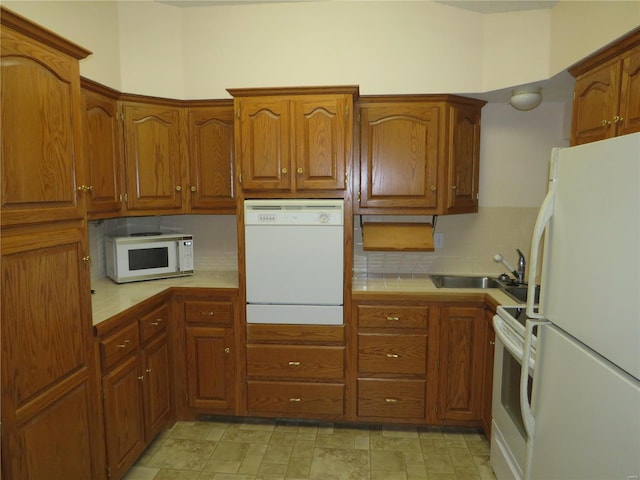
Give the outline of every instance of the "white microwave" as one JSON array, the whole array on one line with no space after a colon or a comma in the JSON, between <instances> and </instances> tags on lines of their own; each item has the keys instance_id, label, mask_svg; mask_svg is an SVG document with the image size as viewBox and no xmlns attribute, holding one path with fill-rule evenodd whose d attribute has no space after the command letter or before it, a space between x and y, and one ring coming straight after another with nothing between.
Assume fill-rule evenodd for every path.
<instances>
[{"instance_id":1,"label":"white microwave","mask_svg":"<svg viewBox=\"0 0 640 480\"><path fill-rule=\"evenodd\" d=\"M107 275L117 283L122 283L154 279L184 276L194 274L193 236L183 234L166 234L152 233L133 234L129 236L106 236L105 239Z\"/></svg>"}]
</instances>

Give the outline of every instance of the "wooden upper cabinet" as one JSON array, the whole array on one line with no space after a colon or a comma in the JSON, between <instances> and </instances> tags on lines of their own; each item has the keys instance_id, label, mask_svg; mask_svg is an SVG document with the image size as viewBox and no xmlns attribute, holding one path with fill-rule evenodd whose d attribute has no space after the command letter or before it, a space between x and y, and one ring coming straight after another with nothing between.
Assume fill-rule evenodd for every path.
<instances>
[{"instance_id":1,"label":"wooden upper cabinet","mask_svg":"<svg viewBox=\"0 0 640 480\"><path fill-rule=\"evenodd\" d=\"M108 216L120 216L122 208L121 196L122 188L122 173L120 133L117 116L118 112L117 98L118 92L99 85L82 78L83 120L83 126L85 157L86 184L79 187L87 193L87 213L89 218L104 218Z\"/></svg>"},{"instance_id":2,"label":"wooden upper cabinet","mask_svg":"<svg viewBox=\"0 0 640 480\"><path fill-rule=\"evenodd\" d=\"M169 105L124 101L122 105L124 136L124 160L126 172L127 209L138 214L163 213L182 213L183 201L183 160L184 147L182 145L183 137L181 124L182 108Z\"/></svg>"},{"instance_id":3,"label":"wooden upper cabinet","mask_svg":"<svg viewBox=\"0 0 640 480\"><path fill-rule=\"evenodd\" d=\"M284 193L345 190L347 186L346 176L351 164L353 103L358 87L328 87L324 88L313 88L228 90L235 97L236 119L236 145L241 186L244 191L270 191Z\"/></svg>"},{"instance_id":4,"label":"wooden upper cabinet","mask_svg":"<svg viewBox=\"0 0 640 480\"><path fill-rule=\"evenodd\" d=\"M384 213L415 214L469 213L477 210L480 133L480 111L485 102L449 95L411 95L407 96L378 96L362 98L359 103L360 144L359 149L359 186L357 190L356 213L367 214Z\"/></svg>"},{"instance_id":5,"label":"wooden upper cabinet","mask_svg":"<svg viewBox=\"0 0 640 480\"><path fill-rule=\"evenodd\" d=\"M188 108L189 161L190 177L188 188L190 195L190 207L192 212L218 212L224 210L235 211L235 197L233 177L234 132L233 102L227 101L214 106L192 107Z\"/></svg>"},{"instance_id":6,"label":"wooden upper cabinet","mask_svg":"<svg viewBox=\"0 0 640 480\"><path fill-rule=\"evenodd\" d=\"M595 54L569 70L576 78L574 94L571 145L577 145L640 131L640 29L613 45Z\"/></svg>"},{"instance_id":7,"label":"wooden upper cabinet","mask_svg":"<svg viewBox=\"0 0 640 480\"><path fill-rule=\"evenodd\" d=\"M481 116L479 108L472 106L451 104L446 107L449 109L448 140L447 191L446 213L466 213L477 212L478 204L479 163L480 135L480 122Z\"/></svg>"},{"instance_id":8,"label":"wooden upper cabinet","mask_svg":"<svg viewBox=\"0 0 640 480\"><path fill-rule=\"evenodd\" d=\"M368 103L364 99L360 104L360 193L359 206L363 208L379 207L386 208L410 208L435 210L437 207L438 161L440 150L439 128L440 124L440 105L434 102L412 103L403 103L391 101L382 103Z\"/></svg>"},{"instance_id":9,"label":"wooden upper cabinet","mask_svg":"<svg viewBox=\"0 0 640 480\"><path fill-rule=\"evenodd\" d=\"M82 218L84 214L84 203L76 188L83 181L80 83L78 59L86 57L90 52L48 32L44 32L8 10L2 9L1 48L1 94L2 166L1 220L2 226Z\"/></svg>"}]
</instances>

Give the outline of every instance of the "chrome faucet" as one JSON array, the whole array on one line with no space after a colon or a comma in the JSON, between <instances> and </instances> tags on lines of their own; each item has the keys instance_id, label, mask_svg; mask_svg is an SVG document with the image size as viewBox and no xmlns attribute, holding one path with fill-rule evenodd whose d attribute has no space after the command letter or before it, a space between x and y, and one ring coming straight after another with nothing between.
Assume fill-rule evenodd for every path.
<instances>
[{"instance_id":1,"label":"chrome faucet","mask_svg":"<svg viewBox=\"0 0 640 480\"><path fill-rule=\"evenodd\" d=\"M517 275L518 283L520 284L524 284L525 282L526 275L525 274L526 263L525 258L522 252L518 249L516 249L517 252L519 256L518 265Z\"/></svg>"},{"instance_id":2,"label":"chrome faucet","mask_svg":"<svg viewBox=\"0 0 640 480\"><path fill-rule=\"evenodd\" d=\"M516 249L519 256L518 265L518 269L516 270L507 262L501 254L495 254L493 258L495 262L502 263L506 266L507 270L512 274L519 284L524 284L526 276L525 272L526 268L526 263L525 258L522 252L518 249Z\"/></svg>"}]
</instances>

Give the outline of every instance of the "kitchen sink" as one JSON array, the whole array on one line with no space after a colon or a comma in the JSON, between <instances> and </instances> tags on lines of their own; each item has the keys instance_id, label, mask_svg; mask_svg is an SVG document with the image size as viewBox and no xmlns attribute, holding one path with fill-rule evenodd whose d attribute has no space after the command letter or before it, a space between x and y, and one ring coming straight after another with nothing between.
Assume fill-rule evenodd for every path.
<instances>
[{"instance_id":1,"label":"kitchen sink","mask_svg":"<svg viewBox=\"0 0 640 480\"><path fill-rule=\"evenodd\" d=\"M508 295L515 300L520 301L518 302L526 303L527 299L528 285L504 285L499 287ZM535 304L539 303L539 298L540 290L539 285L536 285L535 292Z\"/></svg>"},{"instance_id":2,"label":"kitchen sink","mask_svg":"<svg viewBox=\"0 0 640 480\"><path fill-rule=\"evenodd\" d=\"M458 288L462 289L469 288L478 288L482 289L491 288L498 288L515 300L522 303L526 303L528 288L528 284L518 284L511 280L504 280L487 276L444 275L431 275L430 277L434 284L438 288ZM535 292L535 303L539 303L539 285L536 285Z\"/></svg>"},{"instance_id":3,"label":"kitchen sink","mask_svg":"<svg viewBox=\"0 0 640 480\"><path fill-rule=\"evenodd\" d=\"M475 276L441 275L431 275L431 279L437 288L499 288L500 284L496 278L485 276Z\"/></svg>"}]
</instances>

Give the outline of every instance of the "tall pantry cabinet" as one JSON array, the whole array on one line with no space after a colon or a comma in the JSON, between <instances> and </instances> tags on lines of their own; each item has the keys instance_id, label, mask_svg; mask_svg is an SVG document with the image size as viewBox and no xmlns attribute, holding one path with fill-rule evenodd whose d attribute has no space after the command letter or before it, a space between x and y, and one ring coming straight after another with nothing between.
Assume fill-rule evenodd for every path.
<instances>
[{"instance_id":1,"label":"tall pantry cabinet","mask_svg":"<svg viewBox=\"0 0 640 480\"><path fill-rule=\"evenodd\" d=\"M37 479L58 480L104 478L102 450L97 443L102 436L97 403L98 391L92 342L88 247L86 237L86 227L83 185L80 81L78 60L87 56L89 52L3 8L1 12L1 126L2 130L1 247L1 365L2 477L14 480Z\"/></svg>"}]
</instances>

